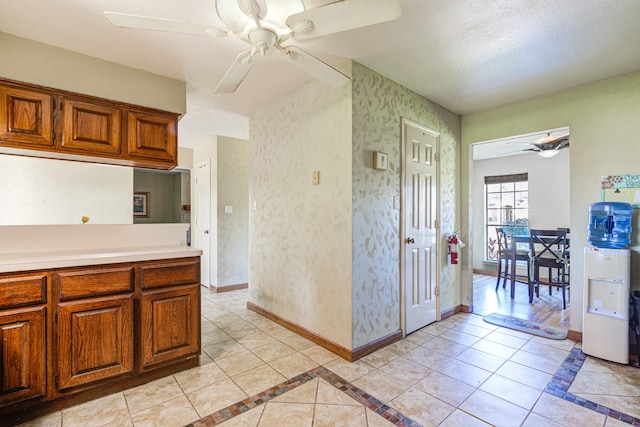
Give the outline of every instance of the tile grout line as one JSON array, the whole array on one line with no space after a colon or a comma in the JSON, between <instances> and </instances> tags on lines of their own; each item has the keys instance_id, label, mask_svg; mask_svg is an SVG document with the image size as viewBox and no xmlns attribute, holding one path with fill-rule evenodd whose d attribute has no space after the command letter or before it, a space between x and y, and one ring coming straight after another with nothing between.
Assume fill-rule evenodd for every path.
<instances>
[{"instance_id":1,"label":"tile grout line","mask_svg":"<svg viewBox=\"0 0 640 427\"><path fill-rule=\"evenodd\" d=\"M545 389L545 393L547 393L578 405L587 409L592 410L625 423L635 426L640 426L640 419L596 403L570 393L568 391L587 357L579 348L573 348L563 362L563 363Z\"/></svg>"}]
</instances>

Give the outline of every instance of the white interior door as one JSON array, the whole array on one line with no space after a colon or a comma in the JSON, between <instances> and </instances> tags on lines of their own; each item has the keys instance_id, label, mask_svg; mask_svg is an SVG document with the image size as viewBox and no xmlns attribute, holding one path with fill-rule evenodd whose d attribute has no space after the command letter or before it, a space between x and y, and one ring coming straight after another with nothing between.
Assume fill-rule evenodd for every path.
<instances>
[{"instance_id":1,"label":"white interior door","mask_svg":"<svg viewBox=\"0 0 640 427\"><path fill-rule=\"evenodd\" d=\"M402 185L403 191L402 233L403 245L402 260L403 264L401 280L403 290L404 312L404 327L406 335L439 319L438 286L439 270L437 261L438 245L439 239L438 235L439 223L438 219L439 185L438 179L439 133L403 119L402 127L403 163Z\"/></svg>"},{"instance_id":2,"label":"white interior door","mask_svg":"<svg viewBox=\"0 0 640 427\"><path fill-rule=\"evenodd\" d=\"M196 166L196 180L195 185L196 191L195 216L194 232L192 237L194 241L194 247L200 249L204 252L201 257L201 282L205 287L210 287L211 283L211 217L210 213L211 209L210 170L210 162L207 161Z\"/></svg>"}]
</instances>

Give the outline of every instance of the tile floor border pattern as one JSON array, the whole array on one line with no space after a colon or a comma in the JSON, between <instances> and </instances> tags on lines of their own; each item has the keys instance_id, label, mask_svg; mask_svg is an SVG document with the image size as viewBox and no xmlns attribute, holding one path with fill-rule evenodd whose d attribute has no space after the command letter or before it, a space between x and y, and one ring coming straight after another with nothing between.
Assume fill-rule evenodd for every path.
<instances>
[{"instance_id":1,"label":"tile floor border pattern","mask_svg":"<svg viewBox=\"0 0 640 427\"><path fill-rule=\"evenodd\" d=\"M420 427L420 424L382 402L323 366L319 366L266 390L211 414L186 426L187 427L212 427L250 410L302 385L316 378L321 378L363 405L397 426L402 427ZM586 359L586 355L578 348L573 348L545 389L547 393L634 426L640 426L640 419L617 411L567 392Z\"/></svg>"},{"instance_id":2,"label":"tile floor border pattern","mask_svg":"<svg viewBox=\"0 0 640 427\"><path fill-rule=\"evenodd\" d=\"M563 363L547 386L545 392L588 409L589 409L634 426L640 426L640 418L637 418L585 399L568 392L569 388L575 379L587 356L578 348L574 348L565 359Z\"/></svg>"},{"instance_id":3,"label":"tile floor border pattern","mask_svg":"<svg viewBox=\"0 0 640 427\"><path fill-rule=\"evenodd\" d=\"M319 366L264 391L211 414L186 426L187 427L212 427L250 410L306 383L316 378L321 378L369 409L373 411L398 427L422 427L420 424L382 402L323 366Z\"/></svg>"}]
</instances>

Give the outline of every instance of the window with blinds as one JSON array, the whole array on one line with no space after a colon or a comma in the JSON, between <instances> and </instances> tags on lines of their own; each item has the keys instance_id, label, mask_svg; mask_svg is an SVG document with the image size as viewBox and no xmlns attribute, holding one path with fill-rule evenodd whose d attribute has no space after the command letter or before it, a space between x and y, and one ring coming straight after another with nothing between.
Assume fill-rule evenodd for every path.
<instances>
[{"instance_id":1,"label":"window with blinds","mask_svg":"<svg viewBox=\"0 0 640 427\"><path fill-rule=\"evenodd\" d=\"M498 248L497 241L496 227L504 227L507 234L526 234L528 230L528 173L492 176L485 176L485 239L486 245L485 260L498 260L497 252Z\"/></svg>"}]
</instances>

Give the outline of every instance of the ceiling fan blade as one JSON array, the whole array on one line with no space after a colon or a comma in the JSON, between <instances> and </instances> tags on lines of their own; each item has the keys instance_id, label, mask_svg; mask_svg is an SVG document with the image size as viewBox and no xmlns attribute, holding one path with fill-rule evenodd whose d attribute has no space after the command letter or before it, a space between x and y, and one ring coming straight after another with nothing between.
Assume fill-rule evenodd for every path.
<instances>
[{"instance_id":1,"label":"ceiling fan blade","mask_svg":"<svg viewBox=\"0 0 640 427\"><path fill-rule=\"evenodd\" d=\"M567 136L563 136L549 142L550 146L551 145L557 150L568 147L569 145L569 137Z\"/></svg>"},{"instance_id":2,"label":"ceiling fan blade","mask_svg":"<svg viewBox=\"0 0 640 427\"><path fill-rule=\"evenodd\" d=\"M221 37L228 36L232 32L224 28L169 19L150 17L121 13L105 11L103 13L106 19L116 26L125 28L169 32L182 33L200 35L207 35Z\"/></svg>"},{"instance_id":3,"label":"ceiling fan blade","mask_svg":"<svg viewBox=\"0 0 640 427\"><path fill-rule=\"evenodd\" d=\"M324 62L305 51L295 46L287 46L279 49L289 61L292 64L319 80L331 87L339 88L350 82L350 78L341 72Z\"/></svg>"},{"instance_id":4,"label":"ceiling fan blade","mask_svg":"<svg viewBox=\"0 0 640 427\"><path fill-rule=\"evenodd\" d=\"M294 37L299 40L311 38L372 25L397 19L402 15L402 0L344 0L343 1L333 2L321 7L306 10L292 15L287 18L286 23L294 32Z\"/></svg>"},{"instance_id":5,"label":"ceiling fan blade","mask_svg":"<svg viewBox=\"0 0 640 427\"><path fill-rule=\"evenodd\" d=\"M247 51L238 55L233 63L229 68L216 88L214 92L217 94L231 93L235 91L247 75L255 63L254 59L255 55L255 51Z\"/></svg>"},{"instance_id":6,"label":"ceiling fan blade","mask_svg":"<svg viewBox=\"0 0 640 427\"><path fill-rule=\"evenodd\" d=\"M237 0L238 6L243 13L249 17L255 20L263 19L267 14L267 8L265 0Z\"/></svg>"}]
</instances>

